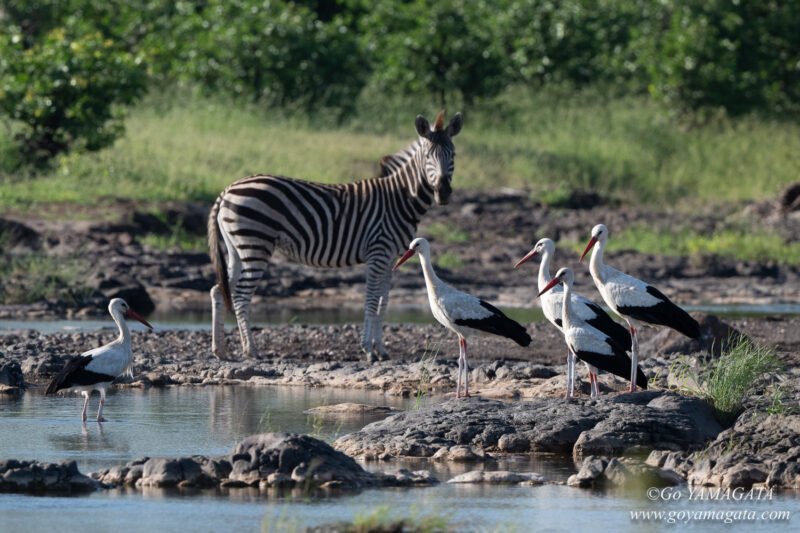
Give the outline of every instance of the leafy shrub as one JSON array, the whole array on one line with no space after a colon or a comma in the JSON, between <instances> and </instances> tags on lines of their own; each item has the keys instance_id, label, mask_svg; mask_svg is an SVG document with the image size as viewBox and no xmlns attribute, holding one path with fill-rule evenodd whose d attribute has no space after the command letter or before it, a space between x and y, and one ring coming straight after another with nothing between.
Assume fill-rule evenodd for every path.
<instances>
[{"instance_id":1,"label":"leafy shrub","mask_svg":"<svg viewBox=\"0 0 800 533\"><path fill-rule=\"evenodd\" d=\"M407 2L376 2L360 24L373 53L374 69L373 80L390 92L437 95L444 104L448 95L460 95L468 104L477 98L495 95L509 83L505 75L506 60L500 45L497 24L498 7L487 2L462 0L414 0Z\"/></svg>"},{"instance_id":2,"label":"leafy shrub","mask_svg":"<svg viewBox=\"0 0 800 533\"><path fill-rule=\"evenodd\" d=\"M662 33L645 35L635 44L642 49L640 60L651 78L650 92L680 109L722 108L731 114L739 114L758 109L766 109L779 112L798 107L800 97L800 2L784 2L733 0L668 0L663 3L666 15L666 26Z\"/></svg>"},{"instance_id":3,"label":"leafy shrub","mask_svg":"<svg viewBox=\"0 0 800 533\"><path fill-rule=\"evenodd\" d=\"M29 46L18 29L0 36L0 112L19 127L14 139L25 162L40 164L71 148L80 147L89 150L97 150L111 143L123 130L121 106L132 103L145 89L145 70L141 58L122 50L112 41L104 38L96 31L84 34L55 28Z\"/></svg>"},{"instance_id":4,"label":"leafy shrub","mask_svg":"<svg viewBox=\"0 0 800 533\"><path fill-rule=\"evenodd\" d=\"M511 59L510 67L515 78L528 82L568 81L580 85L602 81L625 82L636 70L630 43L637 28L641 26L649 15L651 2L616 0L565 0L557 2L534 0L510 1L502 16L501 25L505 48Z\"/></svg>"},{"instance_id":5,"label":"leafy shrub","mask_svg":"<svg viewBox=\"0 0 800 533\"><path fill-rule=\"evenodd\" d=\"M287 2L265 2L258 0L210 0L206 9L193 19L194 28L191 32L194 39L185 53L189 58L184 75L201 82L205 88L279 105L300 104L308 110L321 106L352 108L368 72L358 40L343 20L337 17L326 23L321 22L310 9Z\"/></svg>"}]
</instances>

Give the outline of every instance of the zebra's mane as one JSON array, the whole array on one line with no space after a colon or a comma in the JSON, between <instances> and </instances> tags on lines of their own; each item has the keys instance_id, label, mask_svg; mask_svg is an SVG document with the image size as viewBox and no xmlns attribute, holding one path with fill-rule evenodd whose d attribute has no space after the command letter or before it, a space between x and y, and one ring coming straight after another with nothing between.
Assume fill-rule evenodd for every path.
<instances>
[{"instance_id":1,"label":"zebra's mane","mask_svg":"<svg viewBox=\"0 0 800 533\"><path fill-rule=\"evenodd\" d=\"M397 153L383 156L380 161L380 173L378 177L387 177L395 171L403 166L406 162L412 158L414 153L420 148L421 144L420 140L417 140L412 143Z\"/></svg>"}]
</instances>

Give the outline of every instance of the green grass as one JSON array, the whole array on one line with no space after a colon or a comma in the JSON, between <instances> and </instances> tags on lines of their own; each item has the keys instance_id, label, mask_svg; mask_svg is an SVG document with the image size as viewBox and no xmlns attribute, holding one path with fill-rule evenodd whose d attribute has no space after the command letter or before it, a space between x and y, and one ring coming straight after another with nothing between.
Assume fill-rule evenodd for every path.
<instances>
[{"instance_id":1,"label":"green grass","mask_svg":"<svg viewBox=\"0 0 800 533\"><path fill-rule=\"evenodd\" d=\"M721 119L701 127L687 128L657 104L643 97L608 98L594 90L583 92L513 88L499 98L464 110L465 127L455 141L457 152L454 187L496 188L500 186L527 187L547 199L573 187L590 187L619 201L689 209L705 204L776 196L786 184L796 181L800 160L800 125L751 116L737 119ZM368 95L359 107L360 114L341 125L324 116L311 117L293 116L288 112L197 97L184 89L150 98L132 110L126 123L127 133L112 146L95 154L75 154L58 159L54 169L33 179L24 173L0 176L0 207L23 210L54 202L97 204L119 197L151 202L178 200L210 201L230 182L249 173L268 172L327 182L343 182L376 175L378 158L401 148L415 139L413 119L420 112L432 119L438 106L412 101L388 101ZM0 148L8 146L7 132L0 130Z\"/></svg>"},{"instance_id":2,"label":"green grass","mask_svg":"<svg viewBox=\"0 0 800 533\"><path fill-rule=\"evenodd\" d=\"M464 266L464 261L458 256L454 254L450 253L444 253L439 255L433 260L437 267L449 269L456 269L460 268Z\"/></svg>"},{"instance_id":3,"label":"green grass","mask_svg":"<svg viewBox=\"0 0 800 533\"><path fill-rule=\"evenodd\" d=\"M744 260L764 261L773 261L780 264L795 265L800 264L800 243L787 243L781 236L758 229L732 228L719 231L711 235L703 235L691 230L678 230L652 229L645 226L633 226L610 237L607 246L608 251L633 250L641 253L688 256L704 254L712 254ZM583 251L586 242L563 241L558 244L570 249L579 254Z\"/></svg>"},{"instance_id":4,"label":"green grass","mask_svg":"<svg viewBox=\"0 0 800 533\"><path fill-rule=\"evenodd\" d=\"M729 339L727 348L718 358L710 360L702 366L697 375L686 365L678 369L678 373L691 379L680 379L685 383L696 383L697 387L684 385L683 391L697 395L706 400L713 407L716 418L725 426L731 425L743 410L744 403L759 385L758 381L766 376L781 371L782 365L776 356L773 348L754 344L748 338L742 337Z\"/></svg>"},{"instance_id":5,"label":"green grass","mask_svg":"<svg viewBox=\"0 0 800 533\"><path fill-rule=\"evenodd\" d=\"M174 231L169 234L149 234L139 238L141 243L160 250L173 250L177 249L183 252L192 252L207 251L208 247L207 236L196 235L188 234L182 226L174 226Z\"/></svg>"},{"instance_id":6,"label":"green grass","mask_svg":"<svg viewBox=\"0 0 800 533\"><path fill-rule=\"evenodd\" d=\"M469 232L447 223L436 222L427 226L426 232L435 239L447 243L462 243L469 242L471 238Z\"/></svg>"},{"instance_id":7,"label":"green grass","mask_svg":"<svg viewBox=\"0 0 800 533\"><path fill-rule=\"evenodd\" d=\"M0 304L25 304L45 300L54 299L78 303L82 301L92 292L84 284L85 273L88 269L86 264L78 258L72 257L65 258L33 253L29 254L0 254Z\"/></svg>"}]
</instances>

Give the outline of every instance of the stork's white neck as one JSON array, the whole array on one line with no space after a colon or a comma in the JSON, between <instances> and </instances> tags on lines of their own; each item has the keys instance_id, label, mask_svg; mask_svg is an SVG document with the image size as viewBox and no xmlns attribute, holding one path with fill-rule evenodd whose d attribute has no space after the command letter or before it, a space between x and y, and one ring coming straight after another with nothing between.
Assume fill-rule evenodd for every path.
<instances>
[{"instance_id":1,"label":"stork's white neck","mask_svg":"<svg viewBox=\"0 0 800 533\"><path fill-rule=\"evenodd\" d=\"M572 287L572 283L563 283L564 287L563 294L562 317L562 330L565 331L571 327L571 317L573 312L572 303L570 296L571 291Z\"/></svg>"},{"instance_id":2,"label":"stork's white neck","mask_svg":"<svg viewBox=\"0 0 800 533\"><path fill-rule=\"evenodd\" d=\"M600 240L594 245L590 261L590 272L596 284L599 283L604 283L606 280L606 267L603 262L603 256L606 240Z\"/></svg>"},{"instance_id":3,"label":"stork's white neck","mask_svg":"<svg viewBox=\"0 0 800 533\"><path fill-rule=\"evenodd\" d=\"M436 294L438 286L441 282L434 270L431 262L429 250L420 251L420 260L429 296L432 296Z\"/></svg>"},{"instance_id":4,"label":"stork's white neck","mask_svg":"<svg viewBox=\"0 0 800 533\"><path fill-rule=\"evenodd\" d=\"M541 291L547 286L552 279L550 272L551 251L545 249L542 254L538 275L538 290Z\"/></svg>"},{"instance_id":5,"label":"stork's white neck","mask_svg":"<svg viewBox=\"0 0 800 533\"><path fill-rule=\"evenodd\" d=\"M113 309L111 312L111 316L117 325L120 332L120 337L119 335L118 341L124 345L129 346L131 345L131 335L125 319L121 312L117 309Z\"/></svg>"}]
</instances>

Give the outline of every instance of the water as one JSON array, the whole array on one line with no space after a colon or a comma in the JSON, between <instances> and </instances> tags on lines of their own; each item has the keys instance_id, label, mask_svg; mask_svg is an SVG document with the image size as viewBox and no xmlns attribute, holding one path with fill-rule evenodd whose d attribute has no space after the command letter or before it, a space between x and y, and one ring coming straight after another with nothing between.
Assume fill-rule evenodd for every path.
<instances>
[{"instance_id":1,"label":"water","mask_svg":"<svg viewBox=\"0 0 800 533\"><path fill-rule=\"evenodd\" d=\"M363 309L345 307L333 309L293 310L281 309L271 313L253 315L251 323L255 326L264 327L291 323L316 325L327 324L360 324L363 320ZM688 311L700 311L730 318L777 315L800 315L800 304L705 304L685 307ZM43 333L90 331L113 327L113 323L108 319L99 320L28 320L24 321L0 320L0 335L16 329L35 329ZM177 315L173 313L155 313L147 317L156 329L211 330L211 315L204 313L189 313ZM392 324L412 323L417 324L435 323L428 308L406 307L387 311L386 322ZM504 311L512 318L523 323L539 322L545 320L541 308L505 308ZM229 313L225 320L228 327L235 327L235 321ZM144 326L129 320L129 325L135 330L143 330Z\"/></svg>"},{"instance_id":2,"label":"water","mask_svg":"<svg viewBox=\"0 0 800 533\"><path fill-rule=\"evenodd\" d=\"M444 483L433 487L401 489L373 489L354 494L307 498L300 494L285 493L270 497L252 489L208 490L187 493L163 489L104 491L78 497L33 496L0 494L0 531L48 532L75 529L88 533L115 530L152 532L169 531L213 532L228 531L302 531L305 527L366 516L377 511L398 517L434 515L447 518L456 530L576 531L596 529L600 523L603 531L638 529L657 532L665 528L664 520L643 521L632 526L630 511L659 510L676 513L682 511L800 511L800 501L793 495L774 495L771 501L708 502L688 501L685 493L680 501L648 501L644 489L626 493L587 491L556 485L534 487L454 485ZM261 388L240 386L111 391L103 414L111 421L100 425L92 421L83 426L78 419L82 401L79 396L47 397L29 391L16 399L0 397L0 457L46 460L75 459L84 473L147 456L219 455L227 453L245 436L267 429L313 433L327 440L361 427L375 418L359 418L340 421L309 417L302 412L314 406L348 401L408 409L414 401L371 392L289 388ZM368 469L389 470L400 467L433 469L442 482L468 470L481 468L539 472L553 480L563 480L575 470L568 458L518 456L484 464L440 464L417 461L365 464ZM727 525L738 530L763 531L790 530L797 527L797 517L788 522L759 520ZM714 531L724 524L712 521L692 522L693 531ZM97 408L97 397L93 395L90 414ZM428 402L442 401L434 396Z\"/></svg>"}]
</instances>

